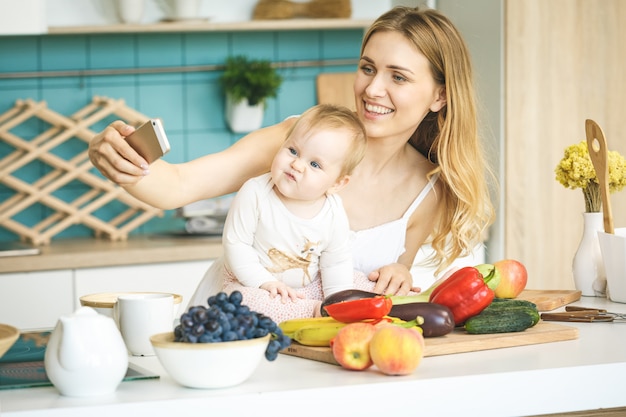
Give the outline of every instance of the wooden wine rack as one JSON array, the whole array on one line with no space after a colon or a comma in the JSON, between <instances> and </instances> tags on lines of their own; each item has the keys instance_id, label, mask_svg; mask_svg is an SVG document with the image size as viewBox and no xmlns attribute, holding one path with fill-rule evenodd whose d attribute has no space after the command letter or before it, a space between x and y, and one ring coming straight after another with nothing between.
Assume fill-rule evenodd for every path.
<instances>
[{"instance_id":1,"label":"wooden wine rack","mask_svg":"<svg viewBox=\"0 0 626 417\"><path fill-rule=\"evenodd\" d=\"M101 97L94 97L91 103L68 117L49 109L45 101L18 100L13 107L0 116L0 139L14 149L7 155L0 155L0 183L16 192L0 204L0 226L18 234L22 240L37 245L47 245L55 235L76 224L81 224L93 230L95 236L112 240L126 240L130 232L155 216L163 216L163 211L141 202L116 185L101 176L88 159L88 143L96 134L90 127L108 117L125 120L128 124L137 125L145 121L148 117L126 106L124 100ZM40 162L51 169L33 181L20 178L17 172L33 162ZM18 221L19 213L39 206L45 206L43 219L36 224L29 226ZM17 128L33 118L39 118L47 128L29 138L20 137L13 132L30 130ZM64 188L77 181L88 187L82 195L74 186L72 193L63 193ZM100 219L96 212L106 207L110 220ZM72 201L66 201L58 195L72 194ZM61 144L70 145L64 147L63 152L58 152ZM29 178L36 169L28 169ZM72 154L69 158L58 156Z\"/></svg>"}]
</instances>

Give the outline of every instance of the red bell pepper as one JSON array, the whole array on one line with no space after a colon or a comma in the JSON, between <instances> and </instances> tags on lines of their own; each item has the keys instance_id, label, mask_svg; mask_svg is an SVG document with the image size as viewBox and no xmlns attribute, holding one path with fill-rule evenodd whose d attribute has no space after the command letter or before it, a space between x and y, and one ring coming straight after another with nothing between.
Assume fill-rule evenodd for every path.
<instances>
[{"instance_id":1,"label":"red bell pepper","mask_svg":"<svg viewBox=\"0 0 626 417\"><path fill-rule=\"evenodd\" d=\"M495 296L494 290L490 289L487 283L478 269L470 266L462 268L456 271L435 289L431 293L429 301L447 306L452 312L456 326L458 326L464 323L468 319L478 314L492 302Z\"/></svg>"},{"instance_id":2,"label":"red bell pepper","mask_svg":"<svg viewBox=\"0 0 626 417\"><path fill-rule=\"evenodd\" d=\"M390 313L393 304L392 299L383 295L371 298L367 298L345 301L327 305L323 307L329 315L336 320L346 323L350 323L365 320L379 320Z\"/></svg>"}]
</instances>

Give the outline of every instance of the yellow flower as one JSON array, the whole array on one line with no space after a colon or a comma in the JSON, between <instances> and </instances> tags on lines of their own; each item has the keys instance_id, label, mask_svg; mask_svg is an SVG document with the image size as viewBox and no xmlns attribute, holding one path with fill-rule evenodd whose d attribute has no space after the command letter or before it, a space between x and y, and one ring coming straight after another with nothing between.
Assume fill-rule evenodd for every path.
<instances>
[{"instance_id":1,"label":"yellow flower","mask_svg":"<svg viewBox=\"0 0 626 417\"><path fill-rule=\"evenodd\" d=\"M586 212L599 212L601 207L601 202L598 182L593 165L589 156L588 149L586 140L570 146L565 149L563 158L558 164L555 170L557 181L567 188L574 189L578 188L582 189L585 198ZM609 178L609 189L611 193L622 190L626 184L626 160L617 151L608 151Z\"/></svg>"}]
</instances>

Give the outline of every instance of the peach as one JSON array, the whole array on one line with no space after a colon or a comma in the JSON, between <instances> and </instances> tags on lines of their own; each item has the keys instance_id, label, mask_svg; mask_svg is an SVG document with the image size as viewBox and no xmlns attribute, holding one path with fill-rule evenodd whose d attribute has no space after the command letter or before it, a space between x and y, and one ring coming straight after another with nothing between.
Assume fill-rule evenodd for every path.
<instances>
[{"instance_id":1,"label":"peach","mask_svg":"<svg viewBox=\"0 0 626 417\"><path fill-rule=\"evenodd\" d=\"M369 350L371 358L375 366L383 373L389 375L407 375L413 373L420 363L424 354L425 342L422 333L413 328L405 328L391 325L387 325L379 328L372 337L369 343Z\"/></svg>"}]
</instances>

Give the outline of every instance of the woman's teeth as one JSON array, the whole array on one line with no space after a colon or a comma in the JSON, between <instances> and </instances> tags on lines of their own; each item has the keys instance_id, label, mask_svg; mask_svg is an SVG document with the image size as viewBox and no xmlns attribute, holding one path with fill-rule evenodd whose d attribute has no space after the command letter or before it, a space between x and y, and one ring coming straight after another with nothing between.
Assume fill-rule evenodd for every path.
<instances>
[{"instance_id":1,"label":"woman's teeth","mask_svg":"<svg viewBox=\"0 0 626 417\"><path fill-rule=\"evenodd\" d=\"M365 109L369 112L381 114L387 114L393 112L393 110L385 107L372 105L366 103L365 105Z\"/></svg>"}]
</instances>

